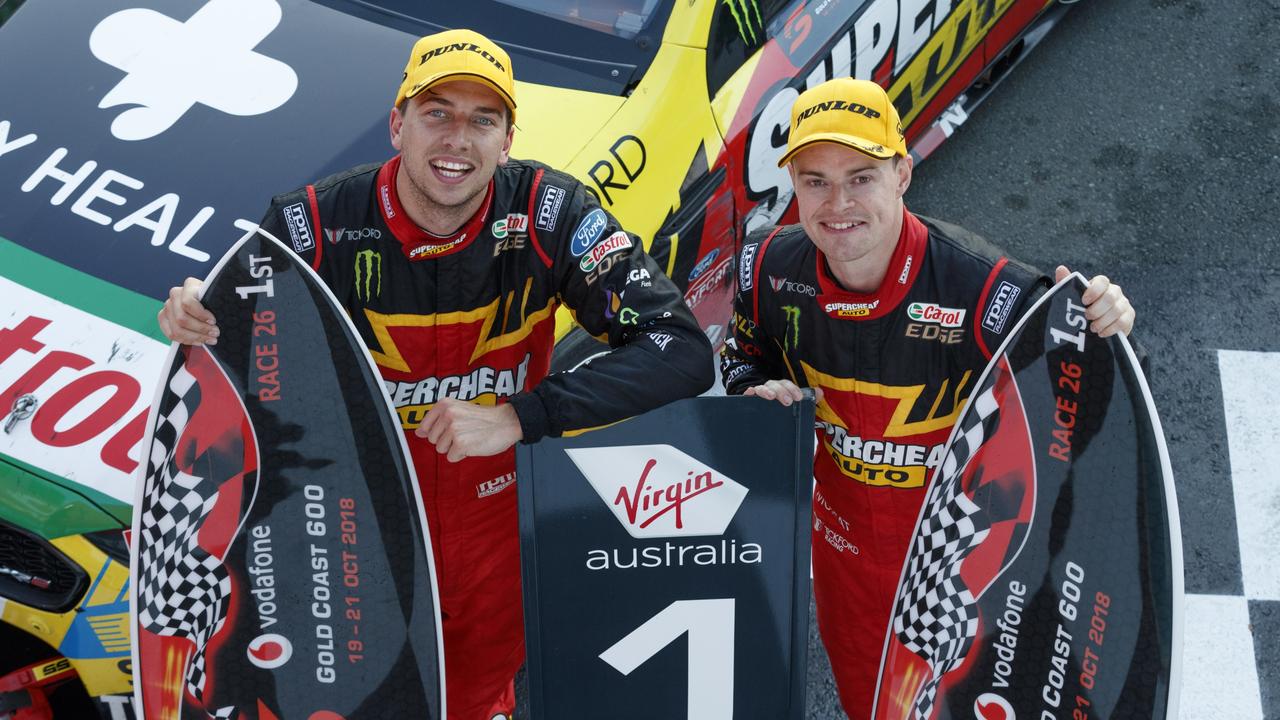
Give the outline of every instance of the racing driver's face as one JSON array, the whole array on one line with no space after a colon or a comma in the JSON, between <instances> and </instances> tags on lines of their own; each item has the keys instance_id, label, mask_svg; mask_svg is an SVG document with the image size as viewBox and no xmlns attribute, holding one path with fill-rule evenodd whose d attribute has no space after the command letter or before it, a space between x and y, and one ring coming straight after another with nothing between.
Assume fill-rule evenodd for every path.
<instances>
[{"instance_id":1,"label":"racing driver's face","mask_svg":"<svg viewBox=\"0 0 1280 720\"><path fill-rule=\"evenodd\" d=\"M902 197L910 183L912 164L911 158L880 160L843 145L830 142L819 142L799 152L788 165L795 190L800 221L807 234L832 264L876 264L881 261L887 266L900 233L903 213ZM874 288L847 288L866 292Z\"/></svg>"},{"instance_id":2,"label":"racing driver's face","mask_svg":"<svg viewBox=\"0 0 1280 720\"><path fill-rule=\"evenodd\" d=\"M403 154L401 168L410 182L397 181L397 189L408 212L418 224L437 234L450 234L477 210L497 166L506 162L513 137L513 129L508 120L507 108L498 94L487 86L474 82L460 80L437 84L409 100L402 110L393 108L390 122L392 145Z\"/></svg>"}]
</instances>

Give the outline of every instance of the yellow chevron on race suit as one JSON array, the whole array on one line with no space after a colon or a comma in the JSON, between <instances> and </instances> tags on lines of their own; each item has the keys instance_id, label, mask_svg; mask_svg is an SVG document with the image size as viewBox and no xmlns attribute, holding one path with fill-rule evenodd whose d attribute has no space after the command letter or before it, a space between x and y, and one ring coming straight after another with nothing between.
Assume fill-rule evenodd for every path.
<instances>
[{"instance_id":1,"label":"yellow chevron on race suit","mask_svg":"<svg viewBox=\"0 0 1280 720\"><path fill-rule=\"evenodd\" d=\"M960 414L971 373L967 371L954 389L949 389L949 380L945 380L932 398L925 393L926 385L893 386L834 376L821 372L802 362L801 367L809 387L822 387L824 395L816 411L817 426L823 430L822 444L836 466L844 475L868 485L907 488L923 487L930 470L941 462L944 440ZM878 406L889 419L885 426L866 429L873 439L868 440L848 429L853 424L840 415L846 408ZM952 411L941 415L938 409L949 394ZM909 420L916 408L927 409L920 420ZM866 422L861 413L857 419ZM887 439L900 438L901 442Z\"/></svg>"},{"instance_id":2,"label":"yellow chevron on race suit","mask_svg":"<svg viewBox=\"0 0 1280 720\"><path fill-rule=\"evenodd\" d=\"M548 301L547 306L526 314L532 279L525 284L519 312L524 317L520 325L511 331L491 336L496 323L506 328L516 301L515 292L496 298L486 306L471 310L432 314L382 314L367 308L363 310L380 349L369 349L378 366L399 375L410 374L410 378L384 378L383 382L405 429L415 429L441 398L452 398L487 406L497 405L499 401L529 389L529 366L532 355L515 347L527 339L538 326L549 320L555 307L555 300ZM412 367L405 357L413 352L403 350L394 338L395 330L407 330L414 334L435 332L438 327L480 325L475 331L475 342L468 363L473 365L466 372L440 375L433 372L434 368ZM487 364L475 366L476 361L489 355ZM419 334L409 345L423 342ZM518 352L499 352L513 348Z\"/></svg>"},{"instance_id":3,"label":"yellow chevron on race suit","mask_svg":"<svg viewBox=\"0 0 1280 720\"><path fill-rule=\"evenodd\" d=\"M389 331L393 328L426 328L482 322L469 362L473 362L487 353L512 346L527 338L540 322L551 315L555 308L555 300L549 300L546 306L525 316L520 326L513 331L490 337L494 325L498 318L500 304L504 298L496 298L484 307L464 311L430 314L381 314L367 308L364 311L381 350L369 349L378 366L402 372L412 372L409 365ZM514 299L514 291L507 294L503 322L505 327ZM532 282L531 278L525 285L520 312L525 313Z\"/></svg>"}]
</instances>

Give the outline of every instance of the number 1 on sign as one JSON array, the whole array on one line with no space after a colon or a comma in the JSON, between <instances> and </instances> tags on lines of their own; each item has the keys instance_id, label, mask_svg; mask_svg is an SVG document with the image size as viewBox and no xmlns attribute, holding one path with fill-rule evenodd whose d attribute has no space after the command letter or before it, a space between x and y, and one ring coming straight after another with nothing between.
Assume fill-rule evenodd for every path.
<instances>
[{"instance_id":1,"label":"number 1 on sign","mask_svg":"<svg viewBox=\"0 0 1280 720\"><path fill-rule=\"evenodd\" d=\"M688 633L688 678L687 704L689 720L731 720L733 715L734 640L735 600L731 598L676 601L638 627L601 654L600 658L626 676L683 634Z\"/></svg>"}]
</instances>

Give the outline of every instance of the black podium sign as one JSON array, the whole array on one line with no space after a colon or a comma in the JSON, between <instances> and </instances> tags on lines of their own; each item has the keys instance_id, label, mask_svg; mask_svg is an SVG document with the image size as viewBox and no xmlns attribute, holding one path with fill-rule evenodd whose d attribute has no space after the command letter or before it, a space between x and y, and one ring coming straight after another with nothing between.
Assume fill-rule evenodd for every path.
<instances>
[{"instance_id":1,"label":"black podium sign","mask_svg":"<svg viewBox=\"0 0 1280 720\"><path fill-rule=\"evenodd\" d=\"M737 397L688 399L601 430L520 447L517 454L526 634L531 707L534 718L689 719L803 718L805 703L813 404L809 401L786 408L774 402Z\"/></svg>"}]
</instances>

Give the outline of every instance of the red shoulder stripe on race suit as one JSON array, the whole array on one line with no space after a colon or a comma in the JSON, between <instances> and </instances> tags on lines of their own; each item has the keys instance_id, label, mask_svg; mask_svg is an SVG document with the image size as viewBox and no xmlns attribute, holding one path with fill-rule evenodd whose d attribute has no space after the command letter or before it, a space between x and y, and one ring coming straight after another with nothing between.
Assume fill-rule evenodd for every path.
<instances>
[{"instance_id":1,"label":"red shoulder stripe on race suit","mask_svg":"<svg viewBox=\"0 0 1280 720\"><path fill-rule=\"evenodd\" d=\"M528 224L528 233L532 244L539 257L547 268L552 267L552 262L541 246L540 240L538 238L535 226L537 224L531 220L536 217L534 207L544 173L542 168L537 170L528 199L527 216L530 220Z\"/></svg>"},{"instance_id":2,"label":"red shoulder stripe on race suit","mask_svg":"<svg viewBox=\"0 0 1280 720\"><path fill-rule=\"evenodd\" d=\"M313 237L317 239L314 243L315 249L315 254L312 263L313 270L319 271L320 264L323 251L324 242L319 239L324 237L323 229L321 225L320 215L318 207L318 201L314 185L307 185L306 188L314 229Z\"/></svg>"},{"instance_id":3,"label":"red shoulder stripe on race suit","mask_svg":"<svg viewBox=\"0 0 1280 720\"><path fill-rule=\"evenodd\" d=\"M752 289L753 313L752 322L759 322L759 275L762 265L765 252L772 239L781 231L782 225L774 229L760 244L754 260L754 268L752 272Z\"/></svg>"},{"instance_id":4,"label":"red shoulder stripe on race suit","mask_svg":"<svg viewBox=\"0 0 1280 720\"><path fill-rule=\"evenodd\" d=\"M382 166L379 171L376 185L377 203L384 220L402 247L403 254L411 261L425 260L455 253L464 249L480 235L493 200L494 190L494 180L490 180L483 203L477 212L454 234L447 236L437 236L418 227L408 216L399 198L395 183L402 157L397 155Z\"/></svg>"},{"instance_id":5,"label":"red shoulder stripe on race suit","mask_svg":"<svg viewBox=\"0 0 1280 720\"><path fill-rule=\"evenodd\" d=\"M974 336L985 359L990 360L992 354L986 345L983 338L981 321L982 315L982 310L986 305L989 293L996 279L1008 261L1008 257L1001 257L989 274L974 310L973 315L973 328Z\"/></svg>"},{"instance_id":6,"label":"red shoulder stripe on race suit","mask_svg":"<svg viewBox=\"0 0 1280 720\"><path fill-rule=\"evenodd\" d=\"M867 306L867 315L851 315L839 318L855 321L865 321L883 317L896 308L906 296L920 272L928 245L928 228L904 207L902 229L884 277L875 293L858 293L845 290L833 277L821 251L816 252L816 272L821 293L818 299L824 308L828 303L843 303Z\"/></svg>"}]
</instances>

